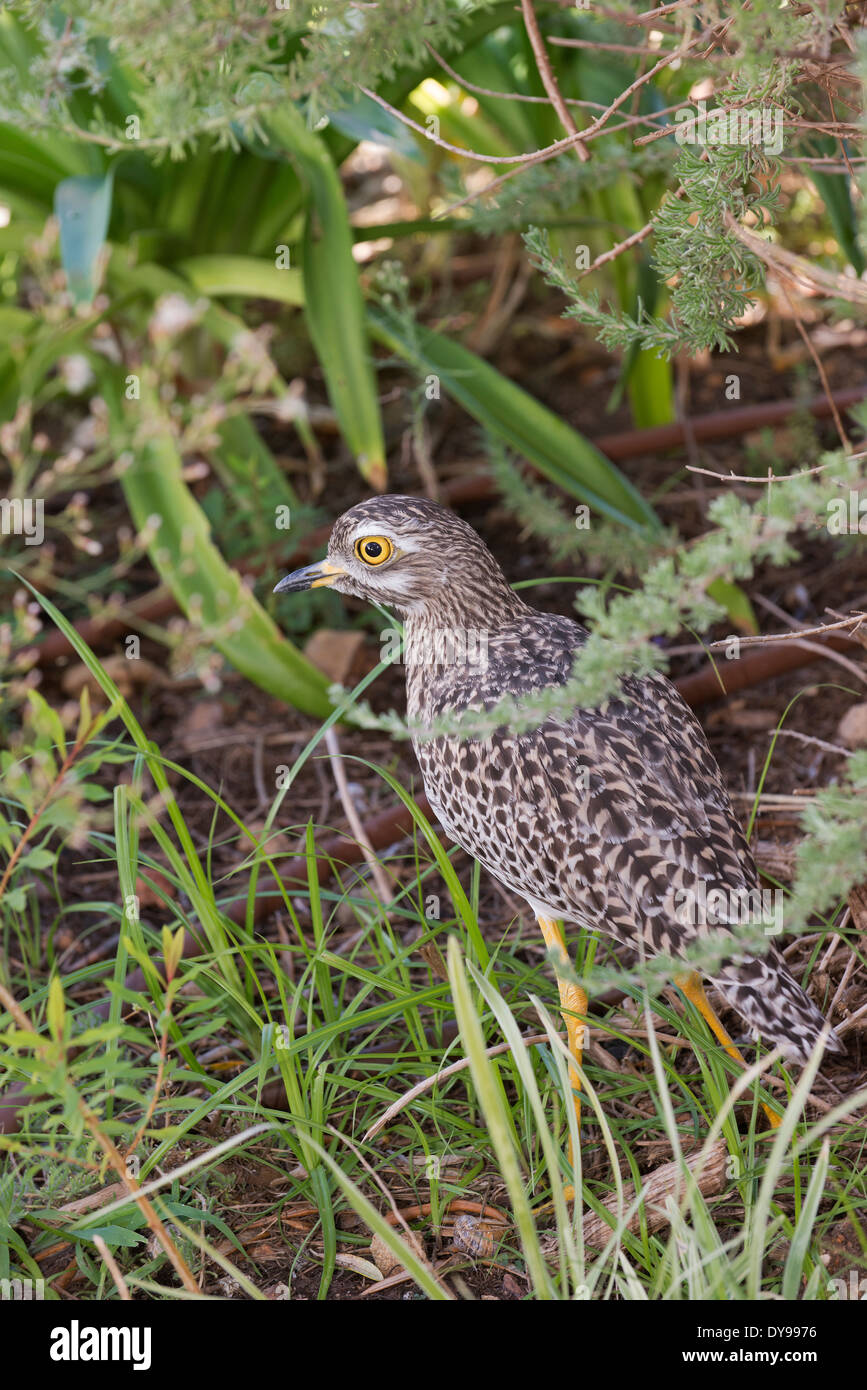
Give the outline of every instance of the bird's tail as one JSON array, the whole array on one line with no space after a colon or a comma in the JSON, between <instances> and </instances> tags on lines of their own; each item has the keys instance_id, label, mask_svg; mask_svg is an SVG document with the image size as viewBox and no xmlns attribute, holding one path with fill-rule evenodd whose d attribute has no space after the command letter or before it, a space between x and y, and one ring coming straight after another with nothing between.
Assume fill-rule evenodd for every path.
<instances>
[{"instance_id":1,"label":"bird's tail","mask_svg":"<svg viewBox=\"0 0 867 1390\"><path fill-rule=\"evenodd\" d=\"M779 952L773 947L765 956L744 959L720 966L713 975L713 982L728 1003L767 1043L781 1047L789 1059L806 1062L823 1032L829 1026L820 1011L789 972ZM826 1032L825 1047L828 1053L844 1053L845 1047L832 1029Z\"/></svg>"}]
</instances>

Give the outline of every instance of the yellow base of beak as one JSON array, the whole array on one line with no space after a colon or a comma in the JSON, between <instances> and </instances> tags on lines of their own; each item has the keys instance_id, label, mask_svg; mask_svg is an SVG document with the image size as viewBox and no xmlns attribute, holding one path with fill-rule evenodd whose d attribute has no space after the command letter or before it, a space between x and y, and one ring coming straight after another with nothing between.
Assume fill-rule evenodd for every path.
<instances>
[{"instance_id":1,"label":"yellow base of beak","mask_svg":"<svg viewBox=\"0 0 867 1390\"><path fill-rule=\"evenodd\" d=\"M314 588L331 586L334 580L347 572L327 561L323 560L297 570L283 578L274 588L273 593L297 592Z\"/></svg>"}]
</instances>

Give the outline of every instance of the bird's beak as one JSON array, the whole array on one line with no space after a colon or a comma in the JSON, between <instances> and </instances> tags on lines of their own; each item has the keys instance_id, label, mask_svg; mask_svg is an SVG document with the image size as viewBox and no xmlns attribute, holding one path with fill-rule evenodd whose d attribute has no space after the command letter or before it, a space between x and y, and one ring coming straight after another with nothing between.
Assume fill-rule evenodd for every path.
<instances>
[{"instance_id":1,"label":"bird's beak","mask_svg":"<svg viewBox=\"0 0 867 1390\"><path fill-rule=\"evenodd\" d=\"M347 572L325 560L323 560L297 570L284 577L273 589L274 594L296 592L319 587L330 587L338 577Z\"/></svg>"}]
</instances>

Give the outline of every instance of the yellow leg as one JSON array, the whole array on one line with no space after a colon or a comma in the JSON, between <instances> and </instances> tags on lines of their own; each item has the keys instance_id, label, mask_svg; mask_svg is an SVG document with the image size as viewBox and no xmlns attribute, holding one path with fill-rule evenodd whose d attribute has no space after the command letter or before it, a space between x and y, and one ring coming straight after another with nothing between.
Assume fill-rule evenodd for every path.
<instances>
[{"instance_id":1,"label":"yellow leg","mask_svg":"<svg viewBox=\"0 0 867 1390\"><path fill-rule=\"evenodd\" d=\"M689 1001L697 1008L728 1055L746 1069L747 1064L725 1028L715 1013L707 998L699 975L693 972L675 977L675 983ZM767 1106L763 1105L764 1112L772 1128L778 1127L782 1118Z\"/></svg>"},{"instance_id":2,"label":"yellow leg","mask_svg":"<svg viewBox=\"0 0 867 1390\"><path fill-rule=\"evenodd\" d=\"M557 976L562 1018L565 1023L570 1054L580 1066L582 1061L588 1003L586 992L581 987ZM539 924L548 950L554 952L559 962L568 965L564 934L561 924L554 920L539 917ZM569 1077L577 1122L580 1128L580 1079L576 1066L569 1064Z\"/></svg>"}]
</instances>

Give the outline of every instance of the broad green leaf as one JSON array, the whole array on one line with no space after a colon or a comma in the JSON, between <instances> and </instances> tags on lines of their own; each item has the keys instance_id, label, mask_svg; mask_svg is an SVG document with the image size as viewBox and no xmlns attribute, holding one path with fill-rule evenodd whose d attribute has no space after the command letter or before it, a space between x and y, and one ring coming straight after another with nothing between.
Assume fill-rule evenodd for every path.
<instances>
[{"instance_id":1,"label":"broad green leaf","mask_svg":"<svg viewBox=\"0 0 867 1390\"><path fill-rule=\"evenodd\" d=\"M77 1048L83 1048L93 1044L109 1042L121 1036L125 1030L123 1024L104 1023L76 1034L74 1040Z\"/></svg>"},{"instance_id":2,"label":"broad green leaf","mask_svg":"<svg viewBox=\"0 0 867 1390\"><path fill-rule=\"evenodd\" d=\"M21 1029L9 1029L0 1035L0 1042L6 1047L13 1049L35 1049L41 1046L45 1040L38 1032Z\"/></svg>"},{"instance_id":3,"label":"broad green leaf","mask_svg":"<svg viewBox=\"0 0 867 1390\"><path fill-rule=\"evenodd\" d=\"M54 865L57 855L49 850L37 848L24 855L20 862L22 868L25 867L32 871L42 871L50 868Z\"/></svg>"},{"instance_id":4,"label":"broad green leaf","mask_svg":"<svg viewBox=\"0 0 867 1390\"><path fill-rule=\"evenodd\" d=\"M99 255L105 240L111 208L114 171L110 170L104 177L73 177L62 180L55 189L54 210L59 222L61 256L70 292L76 303L91 303L95 293Z\"/></svg>"},{"instance_id":5,"label":"broad green leaf","mask_svg":"<svg viewBox=\"0 0 867 1390\"><path fill-rule=\"evenodd\" d=\"M362 94L354 103L330 114L329 125L355 142L366 141L388 148L394 153L413 160L420 160L420 148L415 138L406 125L381 107L370 98Z\"/></svg>"},{"instance_id":6,"label":"broad green leaf","mask_svg":"<svg viewBox=\"0 0 867 1390\"><path fill-rule=\"evenodd\" d=\"M28 335L36 328L38 321L36 317L31 311L10 305L0 306L0 341L4 347L12 337L17 338L24 335Z\"/></svg>"},{"instance_id":7,"label":"broad green leaf","mask_svg":"<svg viewBox=\"0 0 867 1390\"><path fill-rule=\"evenodd\" d=\"M623 475L596 447L541 403L464 346L430 329L415 326L411 334L397 314L385 308L369 309L369 318L375 337L410 363L420 373L437 375L442 387L485 427L557 485L605 515L634 529L658 529L659 523L653 511Z\"/></svg>"},{"instance_id":8,"label":"broad green leaf","mask_svg":"<svg viewBox=\"0 0 867 1390\"><path fill-rule=\"evenodd\" d=\"M865 267L865 258L858 239L858 220L853 206L851 194L851 180L848 174L822 172L812 169L810 176L823 201L834 230L838 243L859 276L863 274ZM829 140L826 148L832 148Z\"/></svg>"},{"instance_id":9,"label":"broad green leaf","mask_svg":"<svg viewBox=\"0 0 867 1390\"><path fill-rule=\"evenodd\" d=\"M65 734L61 718L38 691L31 689L28 693L28 698L31 708L31 718L35 728L40 731L46 731L53 740L58 753L61 759L65 758L66 750Z\"/></svg>"},{"instance_id":10,"label":"broad green leaf","mask_svg":"<svg viewBox=\"0 0 867 1390\"><path fill-rule=\"evenodd\" d=\"M297 307L303 306L305 302L304 285L300 269L289 267L282 269L262 258L230 255L201 255L178 262L174 269L185 276L196 290L211 297L226 295L266 298Z\"/></svg>"},{"instance_id":11,"label":"broad green leaf","mask_svg":"<svg viewBox=\"0 0 867 1390\"><path fill-rule=\"evenodd\" d=\"M373 488L383 490L387 480L384 436L357 266L352 255L354 241L339 176L328 150L316 134L309 130L300 112L289 102L262 115L262 125L268 136L294 164L311 193L305 223L303 273L308 326L344 438L354 453L360 471ZM274 80L263 73L246 84L240 98L245 103L263 99L275 88Z\"/></svg>"},{"instance_id":12,"label":"broad green leaf","mask_svg":"<svg viewBox=\"0 0 867 1390\"><path fill-rule=\"evenodd\" d=\"M709 597L724 607L735 626L748 635L756 635L759 631L758 621L747 593L737 584L724 579L717 579L707 586L707 593Z\"/></svg>"},{"instance_id":13,"label":"broad green leaf","mask_svg":"<svg viewBox=\"0 0 867 1390\"><path fill-rule=\"evenodd\" d=\"M181 476L181 460L168 424L161 420L161 407L145 383L138 404L148 420L148 433L121 480L135 526L142 531L153 517L161 523L148 550L161 579L170 586L184 612L198 622L233 666L257 685L307 713L321 717L330 709L325 678L281 633L236 571L226 564L212 540L207 519ZM119 418L120 404L115 396L112 411L120 445L124 447L127 423Z\"/></svg>"},{"instance_id":14,"label":"broad green leaf","mask_svg":"<svg viewBox=\"0 0 867 1390\"><path fill-rule=\"evenodd\" d=\"M147 1238L143 1235L116 1224L109 1224L102 1226L88 1228L87 1232L75 1233L77 1239L83 1241L92 1243L95 1237L101 1237L109 1248L114 1247L133 1247L143 1244Z\"/></svg>"}]
</instances>

